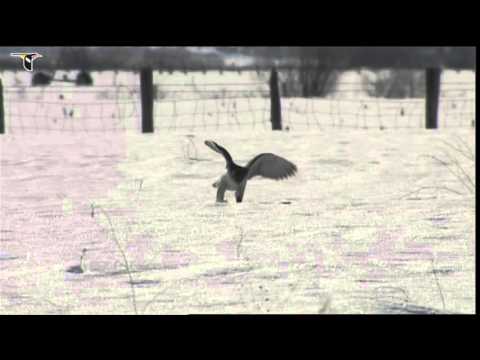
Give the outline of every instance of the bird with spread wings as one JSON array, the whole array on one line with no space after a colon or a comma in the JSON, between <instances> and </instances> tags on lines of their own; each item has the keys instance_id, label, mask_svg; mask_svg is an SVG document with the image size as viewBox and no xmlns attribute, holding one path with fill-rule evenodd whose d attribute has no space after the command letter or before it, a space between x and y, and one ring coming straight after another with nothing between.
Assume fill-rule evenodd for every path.
<instances>
[{"instance_id":1,"label":"bird with spread wings","mask_svg":"<svg viewBox=\"0 0 480 360\"><path fill-rule=\"evenodd\" d=\"M259 176L276 180L282 180L295 175L297 171L296 165L286 159L271 153L263 153L256 156L247 163L245 167L235 164L231 156L227 150L213 141L208 140L204 142L209 148L222 155L226 161L227 173L221 176L219 180L213 184L213 188L217 188L217 194L216 198L217 202L226 202L224 196L226 191L235 191L236 202L242 202L247 181L255 176Z\"/></svg>"}]
</instances>

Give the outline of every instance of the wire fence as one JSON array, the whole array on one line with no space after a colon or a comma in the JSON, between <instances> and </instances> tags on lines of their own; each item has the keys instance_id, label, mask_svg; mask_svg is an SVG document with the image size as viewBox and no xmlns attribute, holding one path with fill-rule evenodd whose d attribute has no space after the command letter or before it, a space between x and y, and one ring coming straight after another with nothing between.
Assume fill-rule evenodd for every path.
<instances>
[{"instance_id":1,"label":"wire fence","mask_svg":"<svg viewBox=\"0 0 480 360\"><path fill-rule=\"evenodd\" d=\"M283 99L282 107L283 123L290 128L375 128L380 129L425 128L425 98L390 99L379 97L366 96L365 89L350 89L338 90L324 99L308 98ZM470 127L475 127L475 88L471 83L469 87L453 88L447 83L441 91L439 106L439 128Z\"/></svg>"},{"instance_id":2,"label":"wire fence","mask_svg":"<svg viewBox=\"0 0 480 360\"><path fill-rule=\"evenodd\" d=\"M141 131L141 105L139 84L125 85L82 87L66 86L31 87L27 86L4 86L4 100L6 131L10 133L71 132L90 132ZM270 130L270 93L268 82L251 81L234 83L155 83L154 128L160 131L184 131L251 129ZM389 99L371 96L363 84L339 82L334 91L324 98L282 97L283 126L288 129L367 128L393 129L425 127L425 100L421 98ZM439 128L475 127L475 82L442 82L439 109Z\"/></svg>"},{"instance_id":3,"label":"wire fence","mask_svg":"<svg viewBox=\"0 0 480 360\"><path fill-rule=\"evenodd\" d=\"M141 113L138 86L97 86L90 88L80 88L64 86L32 87L15 86L4 88L4 99L6 130L10 133L51 132L100 132L121 131L140 128L134 124L139 122Z\"/></svg>"}]
</instances>

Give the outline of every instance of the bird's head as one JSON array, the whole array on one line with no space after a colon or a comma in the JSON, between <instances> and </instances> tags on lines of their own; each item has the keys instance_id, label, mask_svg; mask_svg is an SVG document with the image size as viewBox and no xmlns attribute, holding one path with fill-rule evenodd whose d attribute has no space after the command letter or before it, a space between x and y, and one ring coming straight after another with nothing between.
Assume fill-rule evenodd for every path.
<instances>
[{"instance_id":1,"label":"bird's head","mask_svg":"<svg viewBox=\"0 0 480 360\"><path fill-rule=\"evenodd\" d=\"M213 150L217 152L220 152L218 145L218 144L213 141L209 140L207 140L205 141L205 145L206 145Z\"/></svg>"},{"instance_id":2,"label":"bird's head","mask_svg":"<svg viewBox=\"0 0 480 360\"><path fill-rule=\"evenodd\" d=\"M233 163L231 156L226 149L219 145L215 142L210 140L206 140L204 143L210 148L214 151L220 154L224 157L227 162L227 167L228 169L230 165L231 167Z\"/></svg>"}]
</instances>

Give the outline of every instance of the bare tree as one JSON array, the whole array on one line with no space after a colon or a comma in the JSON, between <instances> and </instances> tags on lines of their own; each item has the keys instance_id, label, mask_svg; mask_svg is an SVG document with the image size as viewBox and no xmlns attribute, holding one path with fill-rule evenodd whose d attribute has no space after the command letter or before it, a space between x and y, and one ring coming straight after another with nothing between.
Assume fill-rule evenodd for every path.
<instances>
[{"instance_id":1,"label":"bare tree","mask_svg":"<svg viewBox=\"0 0 480 360\"><path fill-rule=\"evenodd\" d=\"M312 97L324 97L334 90L335 86L340 74L338 70L322 65L322 61L317 60L326 55L321 53L320 48L299 48L299 66L289 71L281 71L282 87L282 95L286 97L299 96L307 98Z\"/></svg>"},{"instance_id":2,"label":"bare tree","mask_svg":"<svg viewBox=\"0 0 480 360\"><path fill-rule=\"evenodd\" d=\"M381 70L383 71L368 72L363 74L362 79L362 83L370 96L389 98L416 98L425 96L425 79L424 72L420 71L404 70Z\"/></svg>"}]
</instances>

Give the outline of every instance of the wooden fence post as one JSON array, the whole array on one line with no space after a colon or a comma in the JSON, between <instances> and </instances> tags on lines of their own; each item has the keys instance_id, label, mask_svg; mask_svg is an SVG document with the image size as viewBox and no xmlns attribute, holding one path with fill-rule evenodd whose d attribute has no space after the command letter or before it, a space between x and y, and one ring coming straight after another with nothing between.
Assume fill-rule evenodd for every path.
<instances>
[{"instance_id":1,"label":"wooden fence post","mask_svg":"<svg viewBox=\"0 0 480 360\"><path fill-rule=\"evenodd\" d=\"M153 77L153 73L151 68L141 69L140 78L141 95L142 117L142 133L154 133L153 109L154 111Z\"/></svg>"},{"instance_id":2,"label":"wooden fence post","mask_svg":"<svg viewBox=\"0 0 480 360\"><path fill-rule=\"evenodd\" d=\"M0 78L0 134L4 134L5 132L5 126L4 111L4 107L3 88L2 81Z\"/></svg>"},{"instance_id":3,"label":"wooden fence post","mask_svg":"<svg viewBox=\"0 0 480 360\"><path fill-rule=\"evenodd\" d=\"M281 101L278 80L278 75L277 71L274 67L271 71L270 84L271 111L271 116L272 130L282 130L281 106Z\"/></svg>"},{"instance_id":4,"label":"wooden fence post","mask_svg":"<svg viewBox=\"0 0 480 360\"><path fill-rule=\"evenodd\" d=\"M441 69L437 68L427 68L426 71L426 113L426 129L438 129L438 111L439 105L440 89Z\"/></svg>"}]
</instances>

